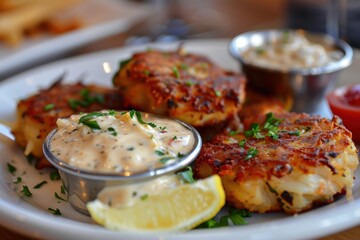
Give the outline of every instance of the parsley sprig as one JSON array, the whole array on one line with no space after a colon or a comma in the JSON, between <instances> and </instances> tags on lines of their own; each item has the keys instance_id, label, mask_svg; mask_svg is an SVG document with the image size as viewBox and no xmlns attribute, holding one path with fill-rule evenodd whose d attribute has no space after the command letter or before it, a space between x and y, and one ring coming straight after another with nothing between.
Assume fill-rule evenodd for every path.
<instances>
[{"instance_id":1,"label":"parsley sprig","mask_svg":"<svg viewBox=\"0 0 360 240\"><path fill-rule=\"evenodd\" d=\"M141 112L134 110L130 110L129 113L131 119L135 116L138 122L145 125L148 125L154 128L158 126L157 125L151 122L145 122L142 118L142 116ZM122 113L124 114L127 112Z\"/></svg>"},{"instance_id":2,"label":"parsley sprig","mask_svg":"<svg viewBox=\"0 0 360 240\"><path fill-rule=\"evenodd\" d=\"M96 118L102 116L107 116L111 115L112 116L116 114L116 111L112 110L108 111L110 112L94 112L87 114L83 116L79 119L79 124L81 123L91 128L91 129L95 129L99 130L101 129L96 120L93 120Z\"/></svg>"},{"instance_id":3,"label":"parsley sprig","mask_svg":"<svg viewBox=\"0 0 360 240\"><path fill-rule=\"evenodd\" d=\"M70 99L69 98L68 103L73 110L76 111L80 105L82 107L87 107L92 104L95 103L104 103L104 96L101 94L90 95L90 90L86 88L83 89L81 89L80 93L81 99Z\"/></svg>"},{"instance_id":4,"label":"parsley sprig","mask_svg":"<svg viewBox=\"0 0 360 240\"><path fill-rule=\"evenodd\" d=\"M251 217L251 213L247 210L243 209L240 209L230 208L228 214L220 217L219 221L214 220L216 219L211 219L199 225L197 228L215 228L229 226L230 224L235 225L243 225L247 224L247 221L243 218L246 218Z\"/></svg>"}]
</instances>

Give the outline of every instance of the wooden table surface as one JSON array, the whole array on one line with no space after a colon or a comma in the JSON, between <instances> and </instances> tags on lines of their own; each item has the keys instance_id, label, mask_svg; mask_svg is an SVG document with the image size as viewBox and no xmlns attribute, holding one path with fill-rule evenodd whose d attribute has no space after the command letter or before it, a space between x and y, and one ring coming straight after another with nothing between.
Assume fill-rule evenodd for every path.
<instances>
[{"instance_id":1,"label":"wooden table surface","mask_svg":"<svg viewBox=\"0 0 360 240\"><path fill-rule=\"evenodd\" d=\"M222 30L215 34L220 34L220 37L231 37L236 35L236 34L250 29L266 27L281 27L284 20L284 5L287 0L275 0L271 1L253 0L245 0L236 2L236 0L218 1L214 0L215 8L222 12L227 18L224 22L225 26L221 27ZM143 31L145 22L136 26L128 32L116 35L82 47L64 55L60 58L66 58L111 48L124 46L129 41L129 36L138 35ZM323 240L351 240L360 239L360 226L357 226L319 239ZM0 240L34 240L39 238L30 237L22 235L15 231L10 230L4 227L0 226ZM248 21L243 21L240 16L245 16ZM59 58L52 59L52 61L61 59ZM220 1L223 4L217 5Z\"/></svg>"}]
</instances>

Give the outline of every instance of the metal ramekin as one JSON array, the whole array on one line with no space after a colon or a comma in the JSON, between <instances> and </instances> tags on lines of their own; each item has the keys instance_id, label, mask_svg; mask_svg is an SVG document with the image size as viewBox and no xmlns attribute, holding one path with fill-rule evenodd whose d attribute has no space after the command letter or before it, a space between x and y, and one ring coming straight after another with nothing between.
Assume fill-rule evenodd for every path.
<instances>
[{"instance_id":1,"label":"metal ramekin","mask_svg":"<svg viewBox=\"0 0 360 240\"><path fill-rule=\"evenodd\" d=\"M242 69L248 80L249 85L261 91L274 94L283 97L292 101L292 110L296 112L316 112L320 104L324 99L326 93L334 88L336 84L340 70L344 69L352 63L353 51L351 47L345 42L341 40L337 40L328 35L324 34L311 33L301 30L269 29L271 30L262 30L247 32L239 35L232 39L229 45L230 54L239 62ZM283 70L279 70L256 66L249 63L242 57L243 53L250 48L258 48L264 45L272 42L282 37L286 30L291 34L297 31L302 31L307 39L313 42L321 44L328 48L333 48L342 52L344 56L337 61L324 66L297 69Z\"/></svg>"},{"instance_id":2,"label":"metal ramekin","mask_svg":"<svg viewBox=\"0 0 360 240\"><path fill-rule=\"evenodd\" d=\"M172 119L191 131L195 139L194 145L190 153L179 158L178 160L159 168L141 172L132 172L126 171L114 173L97 173L90 171L80 169L70 165L53 155L50 150L50 141L57 130L56 128L48 134L43 144L43 151L46 158L59 172L65 189L68 195L68 199L72 207L79 212L87 215L89 214L85 204L97 198L97 194L106 187L111 186L121 185L147 181L156 177L175 172L189 165L197 157L201 150L202 140L200 135L195 128L179 120ZM159 117L151 114L148 115Z\"/></svg>"}]
</instances>

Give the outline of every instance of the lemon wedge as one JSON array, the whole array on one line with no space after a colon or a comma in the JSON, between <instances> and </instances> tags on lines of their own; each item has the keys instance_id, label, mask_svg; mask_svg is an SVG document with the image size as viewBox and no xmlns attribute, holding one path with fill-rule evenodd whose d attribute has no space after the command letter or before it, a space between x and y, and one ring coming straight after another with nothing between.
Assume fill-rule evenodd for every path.
<instances>
[{"instance_id":1,"label":"lemon wedge","mask_svg":"<svg viewBox=\"0 0 360 240\"><path fill-rule=\"evenodd\" d=\"M140 200L130 207L120 208L111 207L97 199L87 204L87 208L91 215L94 221L111 230L144 231L153 232L165 231L170 232L179 232L191 229L203 222L208 220L215 216L225 203L225 196L220 177L218 175L214 175L202 180L199 180L192 184L185 184L173 189L167 189L156 195L149 195L146 199Z\"/></svg>"}]
</instances>

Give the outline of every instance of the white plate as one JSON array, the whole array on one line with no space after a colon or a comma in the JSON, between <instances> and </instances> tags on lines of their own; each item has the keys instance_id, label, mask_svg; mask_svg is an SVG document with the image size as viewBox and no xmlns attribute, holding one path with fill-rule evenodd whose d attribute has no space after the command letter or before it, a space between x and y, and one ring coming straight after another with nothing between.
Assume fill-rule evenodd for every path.
<instances>
[{"instance_id":1,"label":"white plate","mask_svg":"<svg viewBox=\"0 0 360 240\"><path fill-rule=\"evenodd\" d=\"M4 76L16 70L31 64L45 60L58 55L63 54L67 51L88 43L129 30L136 23L153 13L153 8L150 4L137 3L133 1L119 0L83 0L72 8L61 12L61 19L68 19L75 18L80 20L84 25L84 27L58 36L46 36L44 35L31 38L24 38L24 41L18 46L12 47L0 42L0 76Z\"/></svg>"},{"instance_id":2,"label":"white plate","mask_svg":"<svg viewBox=\"0 0 360 240\"><path fill-rule=\"evenodd\" d=\"M326 235L360 224L360 181L356 181L354 189L355 200L349 202L344 198L334 203L300 215L292 216L281 214L254 214L252 218L248 218L249 224L244 226L196 230L180 234L161 234L157 235L108 231L99 226L93 224L89 218L74 211L66 202L54 198L54 191L63 196L60 192L60 181L49 181L49 171L36 171L33 166L28 164L19 147L10 139L11 135L6 128L0 128L0 133L7 135L0 138L0 223L14 230L35 237L58 239L203 239L211 240L228 239L301 239L314 238ZM40 67L12 78L0 84L0 119L10 122L15 121L15 110L17 101L49 85L64 72L68 72L67 79L71 82L84 75L85 82L110 86L113 73L117 70L119 61L128 58L133 52L153 47L165 49L175 49L178 45L175 43L171 44L151 45L112 50L83 56L58 62ZM236 71L238 67L236 63L229 55L227 49L228 40L187 41L184 46L187 51L205 54L225 68ZM356 70L360 65L360 59L357 53L354 65L343 73L341 81L342 84L356 76ZM33 194L32 198L23 198L21 193L22 185L28 185ZM63 216L54 216L47 211L48 208L59 208ZM7 162L18 168L14 176L10 174L7 168ZM44 180L49 182L40 189L32 189L33 186ZM23 177L23 183L17 184L11 182L18 176ZM356 179L360 178L358 171Z\"/></svg>"}]
</instances>

